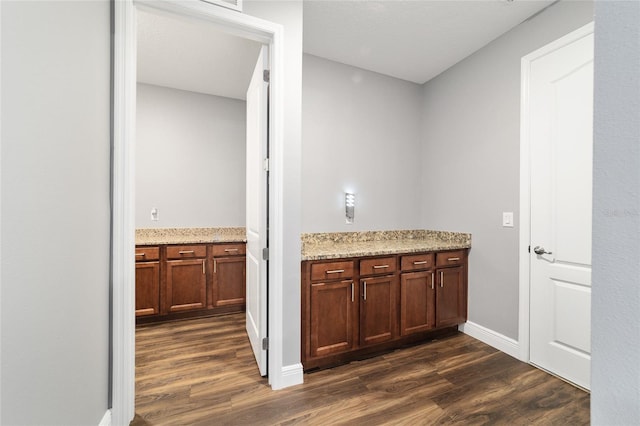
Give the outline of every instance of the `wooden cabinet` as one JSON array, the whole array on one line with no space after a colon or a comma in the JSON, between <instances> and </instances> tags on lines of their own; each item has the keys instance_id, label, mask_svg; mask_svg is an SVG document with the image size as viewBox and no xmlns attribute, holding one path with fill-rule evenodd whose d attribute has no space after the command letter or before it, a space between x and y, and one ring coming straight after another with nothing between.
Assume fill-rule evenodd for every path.
<instances>
[{"instance_id":1,"label":"wooden cabinet","mask_svg":"<svg viewBox=\"0 0 640 426\"><path fill-rule=\"evenodd\" d=\"M160 313L160 274L159 247L138 247L135 251L135 257L136 261L135 268L136 290L135 313L136 317L152 315L156 315Z\"/></svg>"},{"instance_id":2,"label":"wooden cabinet","mask_svg":"<svg viewBox=\"0 0 640 426\"><path fill-rule=\"evenodd\" d=\"M458 250L445 252L437 253L436 258L436 327L445 327L459 324L466 321L467 315L467 275L466 271L467 259L467 254L466 250Z\"/></svg>"},{"instance_id":3,"label":"wooden cabinet","mask_svg":"<svg viewBox=\"0 0 640 426\"><path fill-rule=\"evenodd\" d=\"M407 254L322 261L306 261L302 263L302 361L305 370L344 362L414 342L418 342L443 334L456 332L457 325L466 321L467 299L467 249L453 251Z\"/></svg>"},{"instance_id":4,"label":"wooden cabinet","mask_svg":"<svg viewBox=\"0 0 640 426\"><path fill-rule=\"evenodd\" d=\"M400 303L400 335L405 336L431 330L436 326L435 275L433 269L435 262L435 257L433 253L423 253L412 255L401 255L401 279L400 292L401 296Z\"/></svg>"},{"instance_id":5,"label":"wooden cabinet","mask_svg":"<svg viewBox=\"0 0 640 426\"><path fill-rule=\"evenodd\" d=\"M207 304L206 277L206 246L167 246L167 259L178 259L176 260L167 260L165 264L166 283L165 302L165 311L169 313L205 308Z\"/></svg>"},{"instance_id":6,"label":"wooden cabinet","mask_svg":"<svg viewBox=\"0 0 640 426\"><path fill-rule=\"evenodd\" d=\"M400 334L403 336L426 331L433 329L436 321L435 314L436 313L434 272L430 271L424 271L420 272L401 273L400 328Z\"/></svg>"},{"instance_id":7,"label":"wooden cabinet","mask_svg":"<svg viewBox=\"0 0 640 426\"><path fill-rule=\"evenodd\" d=\"M310 292L310 353L312 357L319 357L351 350L354 346L354 317L355 311L354 307L357 300L355 293L355 283L351 280L341 280L343 281L311 283Z\"/></svg>"},{"instance_id":8,"label":"wooden cabinet","mask_svg":"<svg viewBox=\"0 0 640 426\"><path fill-rule=\"evenodd\" d=\"M211 298L213 307L217 307L235 305L245 305L246 282L245 273L246 269L245 244L224 244L212 246L213 278L212 293Z\"/></svg>"},{"instance_id":9,"label":"wooden cabinet","mask_svg":"<svg viewBox=\"0 0 640 426\"><path fill-rule=\"evenodd\" d=\"M337 262L329 261L327 262L315 262L308 268L309 286L304 295L303 304L303 322L308 325L308 332L304 336L307 353L309 357L321 357L350 351L354 348L355 340L358 297L356 285L353 279L354 267L353 261L343 261Z\"/></svg>"},{"instance_id":10,"label":"wooden cabinet","mask_svg":"<svg viewBox=\"0 0 640 426\"><path fill-rule=\"evenodd\" d=\"M141 323L243 311L245 306L245 243L137 246L136 248L136 322Z\"/></svg>"},{"instance_id":11,"label":"wooden cabinet","mask_svg":"<svg viewBox=\"0 0 640 426\"><path fill-rule=\"evenodd\" d=\"M364 346L389 341L395 338L397 334L397 295L398 279L397 275L385 275L387 276L366 278L360 280L362 291L362 299L360 307L360 344Z\"/></svg>"},{"instance_id":12,"label":"wooden cabinet","mask_svg":"<svg viewBox=\"0 0 640 426\"><path fill-rule=\"evenodd\" d=\"M398 333L397 308L398 303L397 299L398 277L396 273L397 267L397 260L396 256L373 258L360 260L359 267L361 296L360 309L360 345L364 346L389 341L395 338Z\"/></svg>"}]
</instances>

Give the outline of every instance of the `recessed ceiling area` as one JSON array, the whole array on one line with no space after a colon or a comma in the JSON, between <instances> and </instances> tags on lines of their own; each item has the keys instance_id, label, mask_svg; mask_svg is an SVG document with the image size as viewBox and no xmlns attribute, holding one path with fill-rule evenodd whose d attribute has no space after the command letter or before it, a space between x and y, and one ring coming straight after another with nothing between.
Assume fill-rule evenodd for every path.
<instances>
[{"instance_id":1,"label":"recessed ceiling area","mask_svg":"<svg viewBox=\"0 0 640 426\"><path fill-rule=\"evenodd\" d=\"M138 82L237 99L246 99L246 92L257 58L261 45L257 42L234 36L219 30L209 22L148 12L140 9L137 14L137 78Z\"/></svg>"},{"instance_id":2,"label":"recessed ceiling area","mask_svg":"<svg viewBox=\"0 0 640 426\"><path fill-rule=\"evenodd\" d=\"M304 52L324 58L420 84L424 83L481 48L554 2L548 0L532 1L516 0L428 1L363 1L345 0L339 1L305 0L303 4L304 22Z\"/></svg>"},{"instance_id":3,"label":"recessed ceiling area","mask_svg":"<svg viewBox=\"0 0 640 426\"><path fill-rule=\"evenodd\" d=\"M550 5L555 0L469 0L465 1L397 0L376 1L348 0L303 0L303 47L305 53L420 84L426 82ZM208 22L138 10L137 74L139 82L244 100L249 82L260 47L259 43L227 34Z\"/></svg>"}]
</instances>

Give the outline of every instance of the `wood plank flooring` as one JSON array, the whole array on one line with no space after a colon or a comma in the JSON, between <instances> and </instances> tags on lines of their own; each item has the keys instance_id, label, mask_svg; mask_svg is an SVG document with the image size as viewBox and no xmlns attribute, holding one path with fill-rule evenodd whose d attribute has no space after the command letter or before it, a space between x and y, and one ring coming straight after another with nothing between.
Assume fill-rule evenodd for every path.
<instances>
[{"instance_id":1,"label":"wood plank flooring","mask_svg":"<svg viewBox=\"0 0 640 426\"><path fill-rule=\"evenodd\" d=\"M362 361L305 375L305 384L279 391L272 391L265 380L259 376L244 329L244 314L142 326L136 330L136 415L132 426L154 425L368 425L530 425L589 425L589 394L463 334L389 353Z\"/></svg>"}]
</instances>

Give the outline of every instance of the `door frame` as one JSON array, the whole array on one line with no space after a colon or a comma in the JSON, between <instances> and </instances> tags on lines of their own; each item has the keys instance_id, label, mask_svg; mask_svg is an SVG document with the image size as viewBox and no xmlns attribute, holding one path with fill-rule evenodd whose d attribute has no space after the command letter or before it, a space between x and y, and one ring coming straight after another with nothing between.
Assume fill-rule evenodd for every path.
<instances>
[{"instance_id":1,"label":"door frame","mask_svg":"<svg viewBox=\"0 0 640 426\"><path fill-rule=\"evenodd\" d=\"M269 123L270 155L269 215L270 219L269 240L269 262L268 333L272 342L268 356L269 383L273 389L280 389L292 383L283 373L283 353L282 349L283 311L283 170L284 128L283 124L284 90L284 58L283 26L198 0L117 0L112 3L113 28L112 57L113 86L112 175L112 258L111 285L110 400L112 425L128 424L135 414L135 274L134 266L135 224L134 184L135 179L136 57L136 12L138 8L204 20L212 23L229 33L269 45L270 75Z\"/></svg>"},{"instance_id":2,"label":"door frame","mask_svg":"<svg viewBox=\"0 0 640 426\"><path fill-rule=\"evenodd\" d=\"M531 239L531 193L530 189L531 177L530 150L531 146L529 109L530 93L529 85L531 65L535 60L594 32L594 22L591 22L521 58L521 104L520 153L520 210L519 219L520 223L519 242L519 320L518 332L519 359L524 362L530 363L530 265L531 257L529 252Z\"/></svg>"}]
</instances>

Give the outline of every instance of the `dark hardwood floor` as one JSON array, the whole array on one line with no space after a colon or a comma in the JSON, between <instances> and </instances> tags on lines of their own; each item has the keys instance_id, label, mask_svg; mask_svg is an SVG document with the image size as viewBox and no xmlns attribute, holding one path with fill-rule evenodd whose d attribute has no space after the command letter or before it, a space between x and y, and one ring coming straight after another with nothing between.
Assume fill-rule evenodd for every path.
<instances>
[{"instance_id":1,"label":"dark hardwood floor","mask_svg":"<svg viewBox=\"0 0 640 426\"><path fill-rule=\"evenodd\" d=\"M389 353L362 361L305 375L305 384L273 392L257 371L244 329L244 313L225 316L141 326L136 331L136 417L131 425L332 425L336 424L369 425L421 425L444 424L473 425L580 425L589 424L589 394L463 334Z\"/></svg>"}]
</instances>

